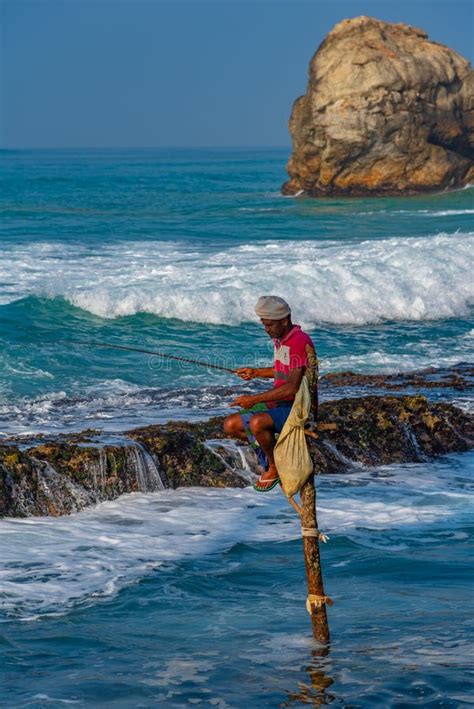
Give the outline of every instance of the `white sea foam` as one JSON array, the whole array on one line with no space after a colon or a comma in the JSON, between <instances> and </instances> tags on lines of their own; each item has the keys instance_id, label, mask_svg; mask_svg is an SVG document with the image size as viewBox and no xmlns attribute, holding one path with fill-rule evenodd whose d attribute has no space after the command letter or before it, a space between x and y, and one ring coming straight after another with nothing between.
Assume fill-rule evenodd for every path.
<instances>
[{"instance_id":1,"label":"white sea foam","mask_svg":"<svg viewBox=\"0 0 474 709\"><path fill-rule=\"evenodd\" d=\"M63 613L73 605L93 603L112 597L124 587L138 581L164 564L223 550L243 541L271 543L296 539L300 536L298 521L292 509L279 493L257 497L251 489L225 490L188 488L151 494L132 494L67 517L12 519L0 519L2 608L7 618L12 616L27 620L46 613ZM395 466L345 475L324 477L318 480L319 494L318 500L320 528L331 536L345 535L361 546L378 546L398 548L413 538L417 544L430 544L458 533L457 526L470 515L472 498L465 486L464 472L472 456L468 454L449 461L439 461L429 465Z\"/></svg>"},{"instance_id":2,"label":"white sea foam","mask_svg":"<svg viewBox=\"0 0 474 709\"><path fill-rule=\"evenodd\" d=\"M354 212L354 215L358 216L377 215L385 214L389 215L400 214L411 216L417 216L419 215L431 217L448 216L460 216L474 214L474 209L457 209L435 210L424 209L412 210L392 210L380 209L377 210Z\"/></svg>"},{"instance_id":3,"label":"white sea foam","mask_svg":"<svg viewBox=\"0 0 474 709\"><path fill-rule=\"evenodd\" d=\"M0 280L7 284L0 288L0 297L4 303L34 293L51 297L64 296L70 303L101 317L110 318L142 312L152 313L168 318L219 324L235 324L254 320L254 302L260 292L278 292L295 305L295 318L307 325L320 321L337 324L355 324L374 323L386 320L425 320L463 316L474 301L473 257L474 249L474 233L453 233L421 238L393 238L354 243L331 241L261 242L211 251L206 247L199 251L184 244L157 241L110 244L96 247L94 251L85 246L45 243L5 248L0 268Z\"/></svg>"},{"instance_id":4,"label":"white sea foam","mask_svg":"<svg viewBox=\"0 0 474 709\"><path fill-rule=\"evenodd\" d=\"M411 342L407 352L393 352L389 350L375 349L359 354L346 354L321 358L321 372L348 370L391 373L412 371L429 367L447 367L455 365L461 362L471 361L473 357L473 330L455 337L438 335L434 340L420 340Z\"/></svg>"},{"instance_id":5,"label":"white sea foam","mask_svg":"<svg viewBox=\"0 0 474 709\"><path fill-rule=\"evenodd\" d=\"M77 389L77 393L67 394L64 390L53 391L36 396L16 398L0 397L0 438L16 435L65 431L78 431L93 426L108 431L126 430L138 426L178 419L199 419L228 412L229 388L220 385L170 389L162 387L141 386L118 379L106 380L91 386L81 386L80 382L73 383L72 389ZM249 392L251 385L240 385L238 390L244 393Z\"/></svg>"},{"instance_id":6,"label":"white sea foam","mask_svg":"<svg viewBox=\"0 0 474 709\"><path fill-rule=\"evenodd\" d=\"M465 215L474 214L474 209L449 209L447 210L436 210L438 211L423 210L423 214L424 213L430 216L458 216Z\"/></svg>"}]
</instances>

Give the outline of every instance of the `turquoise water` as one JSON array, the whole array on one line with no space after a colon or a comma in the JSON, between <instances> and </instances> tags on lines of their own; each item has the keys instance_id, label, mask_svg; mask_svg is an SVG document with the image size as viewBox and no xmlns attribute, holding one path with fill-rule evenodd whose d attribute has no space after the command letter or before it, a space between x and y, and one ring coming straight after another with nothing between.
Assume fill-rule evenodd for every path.
<instances>
[{"instance_id":1,"label":"turquoise water","mask_svg":"<svg viewBox=\"0 0 474 709\"><path fill-rule=\"evenodd\" d=\"M472 189L425 197L316 201L279 195L287 154L284 150L158 151L2 152L0 299L0 436L98 427L113 432L152 421L204 417L227 410L231 389L248 387L229 374L96 346L97 341L149 348L228 366L271 360L270 344L254 319L253 304L262 292L278 292L292 303L295 318L313 334L324 371L397 371L471 361L474 340L472 259L474 235ZM305 702L343 706L469 706L469 552L472 456L467 454L428 464L363 470L319 480L321 525L332 537L322 555L329 592L337 602L330 612L333 644L324 658L309 638L300 543L294 514L277 492L257 498L252 491L189 490L129 496L64 519L1 520L0 706L51 706L72 702L80 706L189 706L303 706ZM466 408L471 405L467 394L446 394Z\"/></svg>"},{"instance_id":2,"label":"turquoise water","mask_svg":"<svg viewBox=\"0 0 474 709\"><path fill-rule=\"evenodd\" d=\"M93 341L107 341L176 353L232 367L242 363L267 363L271 357L270 343L255 321L253 305L260 293L278 291L293 304L295 318L309 329L317 344L323 370L396 371L470 360L473 346L472 298L473 206L472 189L426 197L356 200L317 200L283 198L279 193L287 156L285 151L175 151L85 152L4 152L0 207L2 214L2 259L0 265L0 432L25 432L96 425L122 429L141 421L200 414L203 410L222 411L227 403L223 392L236 380L230 375L166 363L161 359L93 347ZM72 345L71 340L80 340L88 346Z\"/></svg>"}]
</instances>

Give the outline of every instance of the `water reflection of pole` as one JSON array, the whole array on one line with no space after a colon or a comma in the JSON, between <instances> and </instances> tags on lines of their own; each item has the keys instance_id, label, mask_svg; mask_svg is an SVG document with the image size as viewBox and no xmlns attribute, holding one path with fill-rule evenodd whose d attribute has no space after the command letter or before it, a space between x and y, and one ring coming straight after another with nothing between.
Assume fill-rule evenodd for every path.
<instances>
[{"instance_id":1,"label":"water reflection of pole","mask_svg":"<svg viewBox=\"0 0 474 709\"><path fill-rule=\"evenodd\" d=\"M336 696L332 693L328 693L327 689L332 685L334 681L325 671L323 658L330 652L328 647L312 651L312 659L311 663L306 669L309 676L309 683L299 682L297 690L288 692L288 699L282 703L281 707L289 707L296 703L300 707L302 704L317 707L328 704L335 700Z\"/></svg>"}]
</instances>

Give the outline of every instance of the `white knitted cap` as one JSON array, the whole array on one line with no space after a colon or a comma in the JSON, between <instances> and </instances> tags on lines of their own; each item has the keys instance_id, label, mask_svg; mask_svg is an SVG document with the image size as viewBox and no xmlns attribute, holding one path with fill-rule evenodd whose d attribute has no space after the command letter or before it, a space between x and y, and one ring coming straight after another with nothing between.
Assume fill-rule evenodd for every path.
<instances>
[{"instance_id":1,"label":"white knitted cap","mask_svg":"<svg viewBox=\"0 0 474 709\"><path fill-rule=\"evenodd\" d=\"M261 296L257 302L255 307L255 311L259 318L273 320L280 320L290 315L291 310L287 302L282 297L271 295Z\"/></svg>"}]
</instances>

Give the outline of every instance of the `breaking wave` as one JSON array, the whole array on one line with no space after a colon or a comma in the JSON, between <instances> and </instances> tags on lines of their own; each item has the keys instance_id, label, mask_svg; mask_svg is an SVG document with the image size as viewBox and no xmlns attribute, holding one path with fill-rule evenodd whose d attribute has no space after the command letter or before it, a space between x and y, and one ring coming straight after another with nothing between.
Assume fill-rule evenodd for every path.
<instances>
[{"instance_id":1,"label":"breaking wave","mask_svg":"<svg viewBox=\"0 0 474 709\"><path fill-rule=\"evenodd\" d=\"M52 243L31 244L6 251L0 267L0 303L8 303L31 294L65 298L72 304L99 317L112 318L144 312L167 318L214 324L238 324L255 319L253 307L258 294L276 292L287 298L295 307L295 317L306 325L321 322L349 325L359 325L390 320L433 320L466 315L474 300L473 261L474 233L457 233L420 238L390 238L355 243L332 241L268 241L219 249L161 241L108 244L92 250L90 246Z\"/></svg>"}]
</instances>

